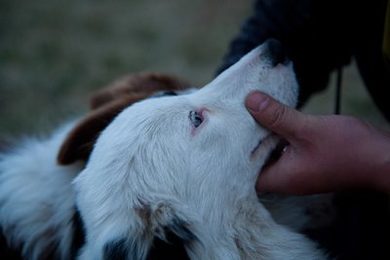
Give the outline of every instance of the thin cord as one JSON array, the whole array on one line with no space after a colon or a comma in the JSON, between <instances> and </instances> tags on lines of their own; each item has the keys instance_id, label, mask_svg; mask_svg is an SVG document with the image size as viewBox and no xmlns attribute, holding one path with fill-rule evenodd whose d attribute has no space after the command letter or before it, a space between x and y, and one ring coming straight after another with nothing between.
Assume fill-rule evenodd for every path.
<instances>
[{"instance_id":1,"label":"thin cord","mask_svg":"<svg viewBox=\"0 0 390 260\"><path fill-rule=\"evenodd\" d=\"M342 79L342 66L341 66L337 68L336 77L336 86L335 97L335 101L334 114L340 114L341 112L341 97Z\"/></svg>"}]
</instances>

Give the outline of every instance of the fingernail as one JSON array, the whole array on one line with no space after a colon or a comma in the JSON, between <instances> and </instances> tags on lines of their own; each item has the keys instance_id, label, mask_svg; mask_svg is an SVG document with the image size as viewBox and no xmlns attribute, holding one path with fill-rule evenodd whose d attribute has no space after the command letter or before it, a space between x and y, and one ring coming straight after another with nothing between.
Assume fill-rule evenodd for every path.
<instances>
[{"instance_id":1,"label":"fingernail","mask_svg":"<svg viewBox=\"0 0 390 260\"><path fill-rule=\"evenodd\" d=\"M255 112L259 112L260 111L266 107L269 101L269 97L259 92L253 92L249 94L246 100L246 105L248 109Z\"/></svg>"}]
</instances>

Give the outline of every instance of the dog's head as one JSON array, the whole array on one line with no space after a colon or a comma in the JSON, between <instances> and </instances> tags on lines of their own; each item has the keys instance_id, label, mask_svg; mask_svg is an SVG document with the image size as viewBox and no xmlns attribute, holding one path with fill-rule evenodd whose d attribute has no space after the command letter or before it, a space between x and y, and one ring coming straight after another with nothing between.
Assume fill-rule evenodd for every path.
<instances>
[{"instance_id":1,"label":"dog's head","mask_svg":"<svg viewBox=\"0 0 390 260\"><path fill-rule=\"evenodd\" d=\"M78 192L78 205L85 223L88 236L84 254L92 257L95 248L104 248L107 241L113 241L130 236L133 240L126 243L135 247L131 251L143 256L150 244L144 242L156 236L163 236L163 228L170 228L180 236L192 237L186 231L195 221L210 221L212 225L217 225L216 221L222 219L223 212L231 210L242 198L255 197L255 181L259 170L277 142L277 138L256 123L244 106L245 97L252 91L259 90L290 106L295 106L297 95L297 84L291 64L284 55L278 42L269 41L246 55L238 62L200 90L190 94L169 97L153 98L136 103L122 111L108 126L99 137L86 167L75 181ZM144 240L142 248L134 241L141 238Z\"/></svg>"}]
</instances>

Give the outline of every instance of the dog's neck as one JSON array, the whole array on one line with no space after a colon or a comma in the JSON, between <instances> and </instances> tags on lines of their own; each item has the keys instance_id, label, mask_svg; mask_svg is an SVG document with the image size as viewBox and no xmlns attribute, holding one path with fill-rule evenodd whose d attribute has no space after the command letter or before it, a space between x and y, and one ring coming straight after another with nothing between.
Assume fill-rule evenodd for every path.
<instances>
[{"instance_id":1,"label":"dog's neck","mask_svg":"<svg viewBox=\"0 0 390 260\"><path fill-rule=\"evenodd\" d=\"M194 223L191 228L197 238L186 246L192 259L260 259L271 254L266 246L275 243L278 238L279 226L273 220L268 212L258 201L256 195L249 198L244 198L236 202L232 208L226 205L221 208L221 204L219 207L222 211L218 212L214 209L213 213L209 213L200 220Z\"/></svg>"},{"instance_id":2,"label":"dog's neck","mask_svg":"<svg viewBox=\"0 0 390 260\"><path fill-rule=\"evenodd\" d=\"M321 259L319 251L313 250L313 244L307 240L304 236L293 232L275 222L269 213L258 200L256 195L241 200L236 203L234 208L225 207L223 212L208 215L199 225L194 225L192 228L197 239L185 246L191 259L293 259L314 259L318 256Z\"/></svg>"},{"instance_id":3,"label":"dog's neck","mask_svg":"<svg viewBox=\"0 0 390 260\"><path fill-rule=\"evenodd\" d=\"M245 193L242 189L240 194L229 189L230 193L223 196L219 193L212 197L209 191L207 198L201 191L198 195L182 196L183 200L168 197L156 199L150 194L149 199L137 200L137 196L124 193L120 186L114 183L109 197L105 196L103 201L99 198L102 194L93 192L95 202L104 201L105 206L95 205L84 207L84 220L87 220L86 226L90 236L82 252L80 259L90 259L95 256L96 248L102 247L109 256L116 250L120 250L121 255L126 255L133 259L143 259L151 248L154 237L164 239L165 230L171 231L181 239L191 259L322 259L313 244L303 236L275 223L269 213L258 200L256 193ZM102 240L106 240L103 245L96 243ZM82 197L79 201L81 207L83 202Z\"/></svg>"}]
</instances>

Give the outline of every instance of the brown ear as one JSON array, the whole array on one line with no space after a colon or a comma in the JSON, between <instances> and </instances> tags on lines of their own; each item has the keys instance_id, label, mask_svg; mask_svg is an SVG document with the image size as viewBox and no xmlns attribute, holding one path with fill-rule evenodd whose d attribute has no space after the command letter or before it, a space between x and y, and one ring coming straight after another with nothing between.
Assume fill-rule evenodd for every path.
<instances>
[{"instance_id":1,"label":"brown ear","mask_svg":"<svg viewBox=\"0 0 390 260\"><path fill-rule=\"evenodd\" d=\"M178 90L188 88L189 84L174 77L155 73L145 73L127 76L117 81L93 95L91 99L91 104L92 110L70 131L60 148L57 158L58 163L62 165L67 165L75 162L79 160L85 161L88 159L94 144L98 136L123 109L138 101L147 97L157 91L164 90Z\"/></svg>"},{"instance_id":2,"label":"brown ear","mask_svg":"<svg viewBox=\"0 0 390 260\"><path fill-rule=\"evenodd\" d=\"M97 92L91 97L90 102L90 106L93 110L99 107L125 95L131 95L136 93L140 93L151 94L157 91L166 90L181 90L189 87L189 84L183 80L173 76L164 74L147 72L148 73L141 73L129 75L122 78L114 82L101 90Z\"/></svg>"},{"instance_id":3,"label":"brown ear","mask_svg":"<svg viewBox=\"0 0 390 260\"><path fill-rule=\"evenodd\" d=\"M91 153L94 144L101 131L104 130L121 111L133 103L146 97L145 95L134 95L130 97L128 96L111 102L89 113L70 131L60 148L57 158L58 163L62 165L67 165L79 160L86 161Z\"/></svg>"}]
</instances>

